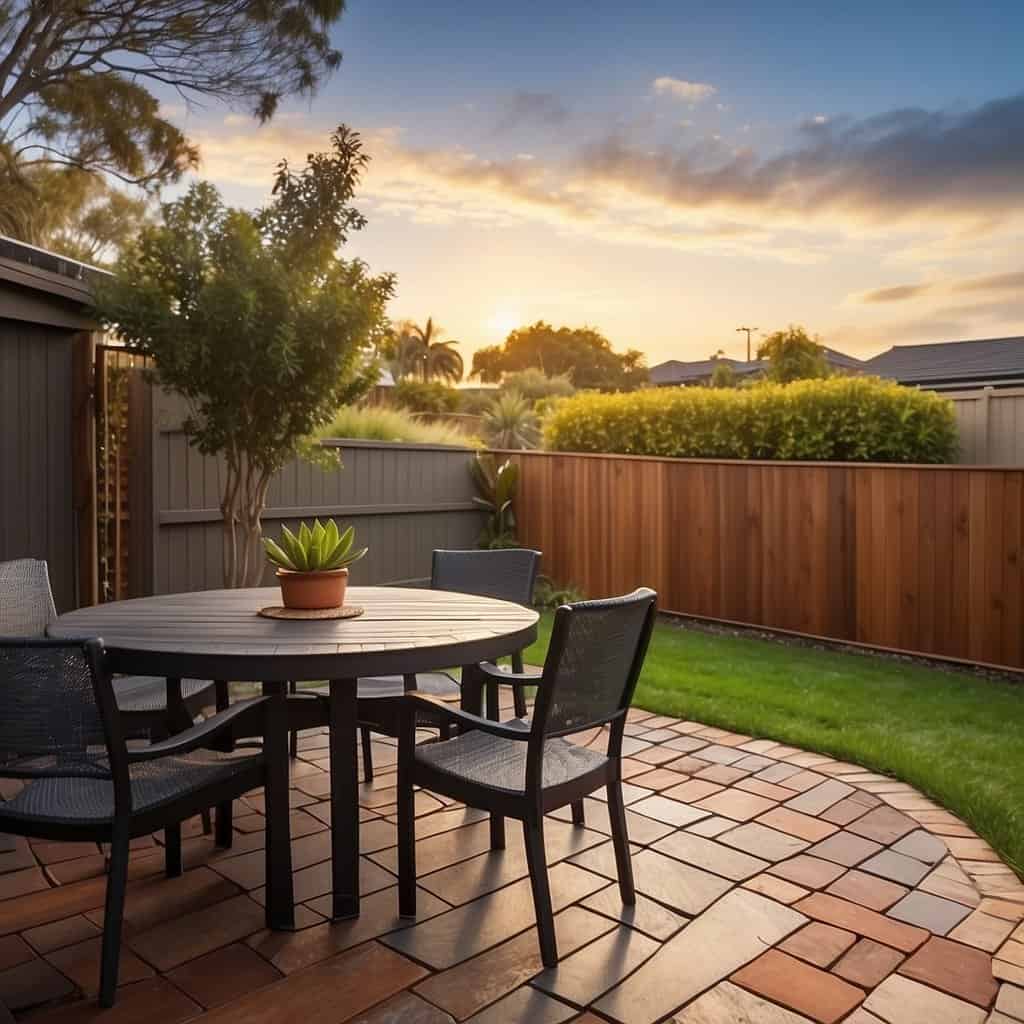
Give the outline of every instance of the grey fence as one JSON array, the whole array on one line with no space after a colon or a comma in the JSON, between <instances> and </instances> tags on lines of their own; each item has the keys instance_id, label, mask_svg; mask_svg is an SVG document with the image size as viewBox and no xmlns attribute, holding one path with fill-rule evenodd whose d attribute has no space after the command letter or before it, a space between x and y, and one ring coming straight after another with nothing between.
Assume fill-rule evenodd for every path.
<instances>
[{"instance_id":1,"label":"grey fence","mask_svg":"<svg viewBox=\"0 0 1024 1024\"><path fill-rule=\"evenodd\" d=\"M464 448L355 441L324 442L340 452L343 468L326 470L299 460L289 463L271 484L263 518L265 532L275 536L283 522L294 528L301 519L332 517L355 526L359 543L370 546L368 556L352 568L352 584L422 584L429 579L432 549L473 547L482 524L468 467L472 453ZM224 468L221 460L204 456L190 446L182 430L183 406L179 400L151 387L136 374L130 388L133 457L130 536L130 591L135 594L186 592L222 586L222 530L219 506ZM273 582L269 566L265 580Z\"/></svg>"},{"instance_id":2,"label":"grey fence","mask_svg":"<svg viewBox=\"0 0 1024 1024\"><path fill-rule=\"evenodd\" d=\"M1024 465L1024 388L991 389L987 388L946 394L954 403L960 430L961 450L959 461L963 464L1018 466Z\"/></svg>"}]
</instances>

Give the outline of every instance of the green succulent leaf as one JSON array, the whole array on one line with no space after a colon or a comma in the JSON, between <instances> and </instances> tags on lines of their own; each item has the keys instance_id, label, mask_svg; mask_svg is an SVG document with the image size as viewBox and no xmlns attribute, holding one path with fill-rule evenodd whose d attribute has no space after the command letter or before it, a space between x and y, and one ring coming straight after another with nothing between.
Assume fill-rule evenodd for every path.
<instances>
[{"instance_id":1,"label":"green succulent leaf","mask_svg":"<svg viewBox=\"0 0 1024 1024\"><path fill-rule=\"evenodd\" d=\"M285 569L294 571L295 567L294 563L291 557L272 538L264 538L263 541L268 557L272 562Z\"/></svg>"},{"instance_id":2,"label":"green succulent leaf","mask_svg":"<svg viewBox=\"0 0 1024 1024\"><path fill-rule=\"evenodd\" d=\"M300 572L331 570L346 567L364 556L368 552L366 547L353 552L354 528L350 526L341 532L333 518L324 523L315 519L312 527L305 523L301 523L297 534L283 525L280 544L266 537L264 544L268 560L284 568Z\"/></svg>"}]
</instances>

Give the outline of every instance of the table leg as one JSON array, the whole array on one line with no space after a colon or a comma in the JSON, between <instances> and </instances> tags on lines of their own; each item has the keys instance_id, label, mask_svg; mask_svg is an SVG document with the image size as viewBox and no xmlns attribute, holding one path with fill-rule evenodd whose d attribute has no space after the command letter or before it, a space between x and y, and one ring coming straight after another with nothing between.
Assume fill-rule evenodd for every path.
<instances>
[{"instance_id":1,"label":"table leg","mask_svg":"<svg viewBox=\"0 0 1024 1024\"><path fill-rule=\"evenodd\" d=\"M331 788L331 822L333 900L332 917L337 918L358 917L360 910L359 879L359 820L357 746L357 680L333 680L329 681L329 737Z\"/></svg>"},{"instance_id":2,"label":"table leg","mask_svg":"<svg viewBox=\"0 0 1024 1024\"><path fill-rule=\"evenodd\" d=\"M480 672L475 664L463 666L461 676L461 684L460 688L461 696L460 702L462 710L480 716L483 708L483 685Z\"/></svg>"}]
</instances>

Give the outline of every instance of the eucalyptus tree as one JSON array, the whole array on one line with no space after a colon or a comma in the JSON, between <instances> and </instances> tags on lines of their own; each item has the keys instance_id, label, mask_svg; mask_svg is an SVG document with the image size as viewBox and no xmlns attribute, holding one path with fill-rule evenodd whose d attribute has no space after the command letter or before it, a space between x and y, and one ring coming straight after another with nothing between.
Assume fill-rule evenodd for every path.
<instances>
[{"instance_id":1,"label":"eucalyptus tree","mask_svg":"<svg viewBox=\"0 0 1024 1024\"><path fill-rule=\"evenodd\" d=\"M0 0L0 191L33 188L27 170L40 166L70 167L107 175L133 185L153 187L175 180L198 161L198 150L168 117L161 97L188 104L216 101L249 111L262 122L269 119L286 96L309 96L340 63L342 54L333 46L328 31L344 15L344 0Z\"/></svg>"}]
</instances>

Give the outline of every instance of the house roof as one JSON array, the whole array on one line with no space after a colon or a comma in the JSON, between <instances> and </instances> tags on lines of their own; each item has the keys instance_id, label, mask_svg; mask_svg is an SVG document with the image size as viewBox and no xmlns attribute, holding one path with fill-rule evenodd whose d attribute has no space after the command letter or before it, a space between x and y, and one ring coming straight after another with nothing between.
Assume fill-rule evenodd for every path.
<instances>
[{"instance_id":1,"label":"house roof","mask_svg":"<svg viewBox=\"0 0 1024 1024\"><path fill-rule=\"evenodd\" d=\"M744 375L756 372L767 365L761 361L746 362L725 357L695 361L668 360L649 369L649 378L651 383L657 385L672 384L706 379L712 375L717 364L729 365L737 375Z\"/></svg>"},{"instance_id":2,"label":"house roof","mask_svg":"<svg viewBox=\"0 0 1024 1024\"><path fill-rule=\"evenodd\" d=\"M736 375L741 377L766 371L769 365L767 360L737 360L726 357L715 359L692 361L669 360L651 368L649 372L650 382L656 386L661 386L706 380L710 378L717 364L725 364L730 366ZM865 366L865 362L825 346L824 352L826 361L830 366L848 370L862 370Z\"/></svg>"},{"instance_id":3,"label":"house roof","mask_svg":"<svg viewBox=\"0 0 1024 1024\"><path fill-rule=\"evenodd\" d=\"M949 385L963 385L1024 379L1024 337L1007 337L1003 338L895 346L867 361L866 368L871 373L910 384Z\"/></svg>"},{"instance_id":4,"label":"house roof","mask_svg":"<svg viewBox=\"0 0 1024 1024\"><path fill-rule=\"evenodd\" d=\"M0 318L42 324L75 330L91 330L95 328L91 314L93 282L108 272L4 236L0 235Z\"/></svg>"}]
</instances>

